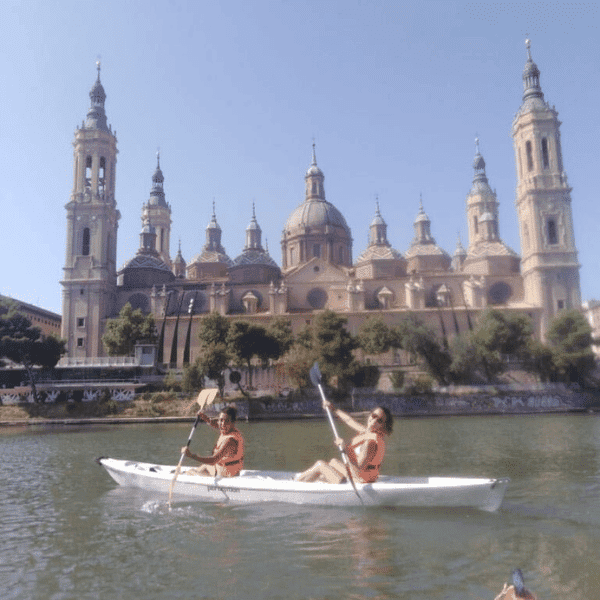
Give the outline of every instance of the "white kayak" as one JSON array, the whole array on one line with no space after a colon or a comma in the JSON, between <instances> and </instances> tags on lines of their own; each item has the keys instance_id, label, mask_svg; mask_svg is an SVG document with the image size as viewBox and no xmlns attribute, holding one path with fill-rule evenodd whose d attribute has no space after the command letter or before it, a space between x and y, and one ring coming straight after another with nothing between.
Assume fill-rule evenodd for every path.
<instances>
[{"instance_id":1,"label":"white kayak","mask_svg":"<svg viewBox=\"0 0 600 600\"><path fill-rule=\"evenodd\" d=\"M319 482L307 483L293 480L296 473L264 470L242 470L239 476L228 478L218 478L195 475L192 467L183 467L178 475L173 491L176 500L196 500L200 501L249 503L266 501L307 505L358 506L439 507L474 508L492 512L499 509L510 479L463 478L459 477L414 477L380 476L377 482L369 484L356 483L356 492L350 483L332 484ZM168 494L175 472L176 466L103 458L96 459L118 484L161 493Z\"/></svg>"}]
</instances>

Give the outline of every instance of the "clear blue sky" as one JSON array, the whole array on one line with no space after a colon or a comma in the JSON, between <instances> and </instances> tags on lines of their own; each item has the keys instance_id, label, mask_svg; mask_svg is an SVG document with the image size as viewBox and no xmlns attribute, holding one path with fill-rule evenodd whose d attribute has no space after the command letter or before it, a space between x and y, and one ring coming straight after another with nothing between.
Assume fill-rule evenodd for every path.
<instances>
[{"instance_id":1,"label":"clear blue sky","mask_svg":"<svg viewBox=\"0 0 600 600\"><path fill-rule=\"evenodd\" d=\"M475 138L478 134L490 184L499 193L501 237L519 253L520 247L514 204L515 170L510 124L521 102L526 35L530 37L546 100L559 110L565 167L571 186L583 299L600 298L598 270L600 209L599 7L596 3L536 2L420 2L340 0L116 1L2 1L0 25L0 193L2 212L0 292L60 313L67 202L72 188L72 138L90 106L88 94L96 76L95 62L100 57L108 120L118 135L117 202L121 215L118 243L118 266L133 256L139 246L141 206L148 199L159 147L166 195L172 209L171 255L175 257L179 238L186 261L201 251L214 200L227 254L233 259L242 252L253 204L271 255L281 264L280 236L287 218L304 197L304 175L310 164L313 137L328 199L345 215L354 237L354 259L364 250L377 196L392 245L402 253L410 246L420 193L437 242L452 254L459 231L466 246L465 197L471 185Z\"/></svg>"}]
</instances>

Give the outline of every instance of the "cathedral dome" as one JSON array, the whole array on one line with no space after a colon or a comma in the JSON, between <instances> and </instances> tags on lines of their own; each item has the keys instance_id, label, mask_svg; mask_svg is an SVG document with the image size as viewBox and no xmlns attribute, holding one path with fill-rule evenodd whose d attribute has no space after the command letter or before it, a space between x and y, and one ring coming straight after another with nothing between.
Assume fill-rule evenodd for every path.
<instances>
[{"instance_id":1,"label":"cathedral dome","mask_svg":"<svg viewBox=\"0 0 600 600\"><path fill-rule=\"evenodd\" d=\"M285 226L285 231L291 231L300 228L320 228L328 225L342 228L350 236L351 232L344 217L337 208L327 201L314 200L310 200L304 202L295 209L288 219Z\"/></svg>"}]
</instances>

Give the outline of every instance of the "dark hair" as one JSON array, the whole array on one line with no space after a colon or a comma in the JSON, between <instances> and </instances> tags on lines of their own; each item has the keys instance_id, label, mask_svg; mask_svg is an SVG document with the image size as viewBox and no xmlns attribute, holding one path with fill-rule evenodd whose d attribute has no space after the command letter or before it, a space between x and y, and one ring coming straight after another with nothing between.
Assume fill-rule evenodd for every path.
<instances>
[{"instance_id":1,"label":"dark hair","mask_svg":"<svg viewBox=\"0 0 600 600\"><path fill-rule=\"evenodd\" d=\"M393 429L393 417L391 412L388 408L380 406L379 405L378 409L382 410L386 417L384 427L386 434L390 435L392 433Z\"/></svg>"},{"instance_id":2,"label":"dark hair","mask_svg":"<svg viewBox=\"0 0 600 600\"><path fill-rule=\"evenodd\" d=\"M227 414L230 418L232 422L236 422L237 411L235 407L231 406L228 406L225 408L220 412Z\"/></svg>"}]
</instances>

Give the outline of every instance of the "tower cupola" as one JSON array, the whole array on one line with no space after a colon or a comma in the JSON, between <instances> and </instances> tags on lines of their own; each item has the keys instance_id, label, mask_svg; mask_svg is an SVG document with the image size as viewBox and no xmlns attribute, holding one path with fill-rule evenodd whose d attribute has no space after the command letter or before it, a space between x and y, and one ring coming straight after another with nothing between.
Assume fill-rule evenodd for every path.
<instances>
[{"instance_id":1,"label":"tower cupola","mask_svg":"<svg viewBox=\"0 0 600 600\"><path fill-rule=\"evenodd\" d=\"M91 104L86 117L85 128L88 129L97 129L105 131L108 131L107 120L104 104L105 104L106 96L105 92L100 80L100 61L97 61L97 78L89 93Z\"/></svg>"},{"instance_id":2,"label":"tower cupola","mask_svg":"<svg viewBox=\"0 0 600 600\"><path fill-rule=\"evenodd\" d=\"M530 98L540 98L543 102L543 95L540 84L540 70L532 59L531 50L531 42L527 38L526 43L528 58L523 73L523 87L524 85L523 102Z\"/></svg>"},{"instance_id":3,"label":"tower cupola","mask_svg":"<svg viewBox=\"0 0 600 600\"><path fill-rule=\"evenodd\" d=\"M164 177L160 165L160 153L157 151L157 166L152 178L152 186L150 194L149 204L167 207L167 204L165 198L164 185Z\"/></svg>"}]
</instances>

